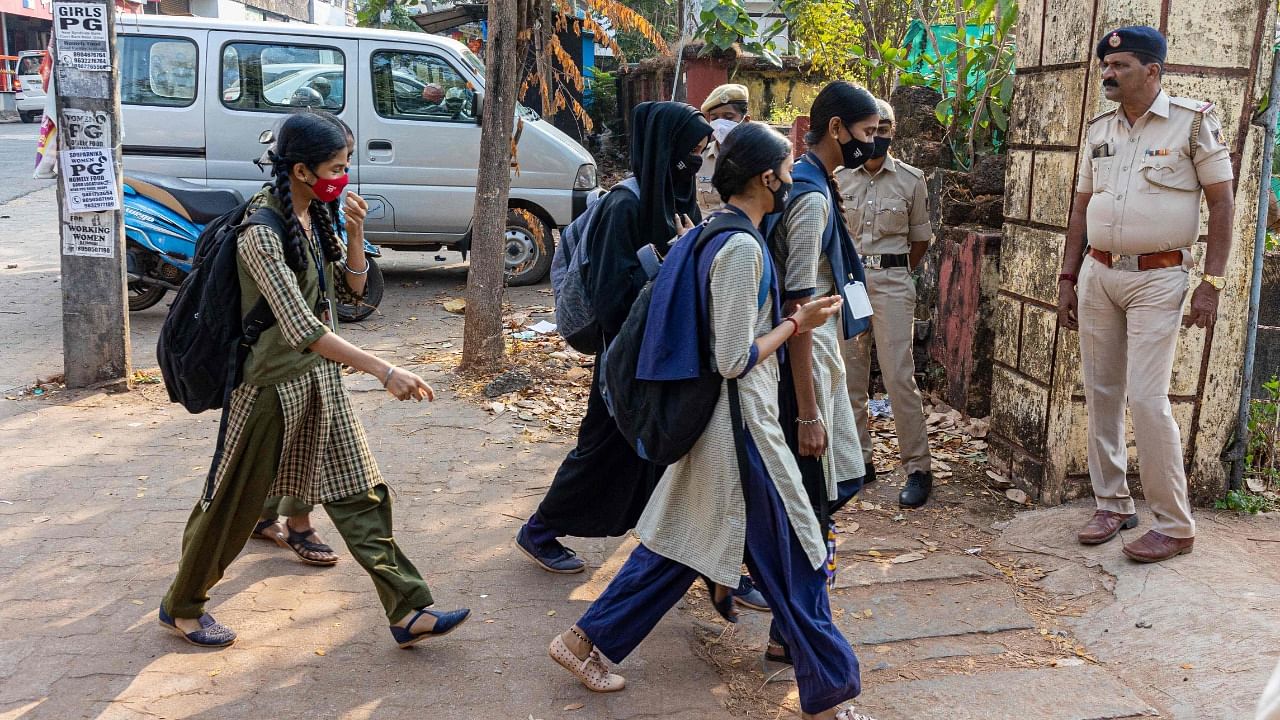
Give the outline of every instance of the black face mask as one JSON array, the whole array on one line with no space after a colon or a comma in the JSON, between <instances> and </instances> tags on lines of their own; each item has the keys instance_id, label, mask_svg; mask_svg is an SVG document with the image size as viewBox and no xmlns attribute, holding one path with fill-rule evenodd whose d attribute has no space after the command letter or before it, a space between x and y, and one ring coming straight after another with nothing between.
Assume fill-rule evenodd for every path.
<instances>
[{"instance_id":1,"label":"black face mask","mask_svg":"<svg viewBox=\"0 0 1280 720\"><path fill-rule=\"evenodd\" d=\"M779 187L771 190L773 197L773 206L769 213L777 213L784 210L794 183L780 181Z\"/></svg>"},{"instance_id":2,"label":"black face mask","mask_svg":"<svg viewBox=\"0 0 1280 720\"><path fill-rule=\"evenodd\" d=\"M875 142L864 142L852 137L849 142L840 144L842 153L843 167L850 169L855 169L862 166L871 157L875 147Z\"/></svg>"},{"instance_id":3,"label":"black face mask","mask_svg":"<svg viewBox=\"0 0 1280 720\"><path fill-rule=\"evenodd\" d=\"M874 140L874 149L871 154L871 159L878 159L886 156L892 141L892 138L884 137L876 137Z\"/></svg>"},{"instance_id":4,"label":"black face mask","mask_svg":"<svg viewBox=\"0 0 1280 720\"><path fill-rule=\"evenodd\" d=\"M703 159L700 154L692 153L687 156L676 163L673 167L673 174L686 177L694 177L703 164Z\"/></svg>"}]
</instances>

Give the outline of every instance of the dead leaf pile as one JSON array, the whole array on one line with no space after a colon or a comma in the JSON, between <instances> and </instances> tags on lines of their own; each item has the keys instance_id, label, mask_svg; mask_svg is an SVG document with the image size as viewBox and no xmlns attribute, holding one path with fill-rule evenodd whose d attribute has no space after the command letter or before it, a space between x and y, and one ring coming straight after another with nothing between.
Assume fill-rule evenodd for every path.
<instances>
[{"instance_id":1,"label":"dead leaf pile","mask_svg":"<svg viewBox=\"0 0 1280 720\"><path fill-rule=\"evenodd\" d=\"M503 319L508 351L506 374L520 370L532 380L524 387L492 397L486 397L485 388L494 394L493 377L459 378L455 390L459 395L481 403L494 415L510 415L513 421L539 427L559 435L575 436L584 413L590 388L594 358L574 351L556 332L539 333L529 329L555 310L546 306L529 306L507 313ZM440 343L415 358L415 362L453 368L459 363L461 348L449 343Z\"/></svg>"},{"instance_id":2,"label":"dead leaf pile","mask_svg":"<svg viewBox=\"0 0 1280 720\"><path fill-rule=\"evenodd\" d=\"M987 461L987 438L990 422L989 418L967 418L959 411L934 398L926 398L923 407L932 457L933 477L938 484L945 485L955 474L951 464L955 462L981 464ZM869 422L873 454L879 467L894 467L900 463L899 447L893 417L870 417ZM882 401L887 397L881 393L874 398Z\"/></svg>"}]
</instances>

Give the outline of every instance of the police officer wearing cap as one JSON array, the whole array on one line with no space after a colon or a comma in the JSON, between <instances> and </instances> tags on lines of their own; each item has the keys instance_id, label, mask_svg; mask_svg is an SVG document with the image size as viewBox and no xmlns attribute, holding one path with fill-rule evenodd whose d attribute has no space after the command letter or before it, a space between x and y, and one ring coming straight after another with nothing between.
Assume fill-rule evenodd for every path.
<instances>
[{"instance_id":1,"label":"police officer wearing cap","mask_svg":"<svg viewBox=\"0 0 1280 720\"><path fill-rule=\"evenodd\" d=\"M1168 395L1180 325L1213 326L1230 250L1233 212L1232 167L1213 103L1169 96L1160 86L1167 41L1151 27L1124 27L1104 35L1097 47L1104 95L1119 106L1093 119L1088 125L1059 279L1058 320L1062 326L1079 331L1084 389L1089 420L1088 463L1098 510L1077 537L1082 544L1101 544L1138 524L1126 477L1125 405L1127 400L1139 457L1141 486L1155 519L1154 528L1123 548L1125 555L1139 562L1157 562L1191 551L1196 530L1189 503L1179 429L1173 417ZM1203 273L1198 273L1187 318L1182 315L1192 267L1190 247L1197 241L1202 193L1210 209Z\"/></svg>"},{"instance_id":2,"label":"police officer wearing cap","mask_svg":"<svg viewBox=\"0 0 1280 720\"><path fill-rule=\"evenodd\" d=\"M711 182L715 169L715 159L718 154L720 144L732 129L742 122L751 120L748 110L748 89L742 84L725 84L715 88L699 108L713 128L713 136L703 153L703 163L696 177L696 184L698 204L704 216L722 207L721 199Z\"/></svg>"},{"instance_id":3,"label":"police officer wearing cap","mask_svg":"<svg viewBox=\"0 0 1280 720\"><path fill-rule=\"evenodd\" d=\"M859 169L841 169L835 173L845 204L846 221L866 271L866 287L873 311L872 331L841 343L848 374L847 385L855 416L869 483L875 479L868 413L871 341L873 334L883 381L890 397L901 460L908 479L898 498L902 507L920 507L926 503L932 488L931 458L921 396L914 375L913 343L916 294L914 271L925 254L932 234L927 204L927 188L923 172L888 153L896 129L893 109L884 99L877 99L880 121L871 158Z\"/></svg>"}]
</instances>

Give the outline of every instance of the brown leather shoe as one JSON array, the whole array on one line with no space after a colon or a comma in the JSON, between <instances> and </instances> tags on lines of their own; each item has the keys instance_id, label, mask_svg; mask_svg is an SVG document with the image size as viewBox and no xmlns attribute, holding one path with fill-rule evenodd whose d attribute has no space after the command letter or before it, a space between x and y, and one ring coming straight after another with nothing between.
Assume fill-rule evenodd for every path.
<instances>
[{"instance_id":1,"label":"brown leather shoe","mask_svg":"<svg viewBox=\"0 0 1280 720\"><path fill-rule=\"evenodd\" d=\"M1191 553L1195 537L1189 538L1174 538L1152 530L1146 533L1136 541L1123 547L1123 553L1134 561L1146 563L1159 562L1182 554Z\"/></svg>"},{"instance_id":2,"label":"brown leather shoe","mask_svg":"<svg viewBox=\"0 0 1280 720\"><path fill-rule=\"evenodd\" d=\"M1138 522L1136 514L1124 514L1103 510L1097 510L1085 528L1078 532L1078 540L1081 544L1094 545L1105 543L1115 537L1121 529L1131 529L1137 526Z\"/></svg>"}]
</instances>

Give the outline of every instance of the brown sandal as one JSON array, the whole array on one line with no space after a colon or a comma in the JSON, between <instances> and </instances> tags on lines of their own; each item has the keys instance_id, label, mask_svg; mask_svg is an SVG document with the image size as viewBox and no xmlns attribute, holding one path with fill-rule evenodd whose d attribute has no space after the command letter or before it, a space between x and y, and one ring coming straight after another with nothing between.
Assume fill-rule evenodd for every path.
<instances>
[{"instance_id":1,"label":"brown sandal","mask_svg":"<svg viewBox=\"0 0 1280 720\"><path fill-rule=\"evenodd\" d=\"M315 566L330 566L336 564L339 558L334 552L333 548L323 543L311 541L312 537L319 539L313 527L301 532L293 530L286 519L284 528L288 534L282 537L281 544L290 549L297 555L302 562ZM326 554L330 557L312 557L316 554Z\"/></svg>"}]
</instances>

